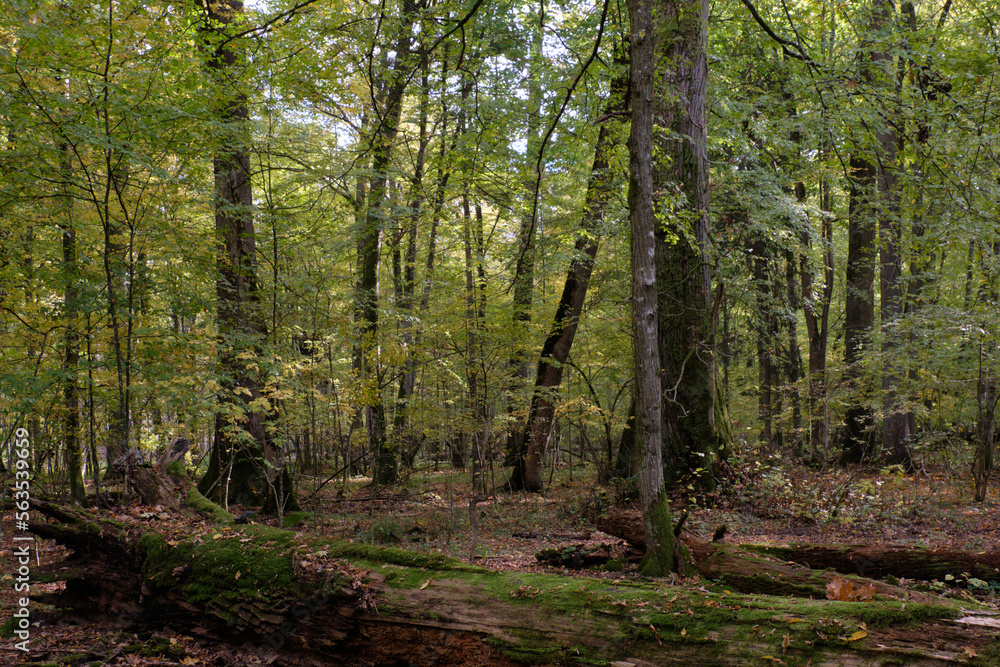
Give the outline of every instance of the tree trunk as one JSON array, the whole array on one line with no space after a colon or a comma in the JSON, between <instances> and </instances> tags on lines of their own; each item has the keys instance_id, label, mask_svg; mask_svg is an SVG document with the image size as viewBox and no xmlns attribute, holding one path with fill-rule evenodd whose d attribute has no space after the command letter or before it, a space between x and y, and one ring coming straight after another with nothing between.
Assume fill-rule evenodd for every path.
<instances>
[{"instance_id":1,"label":"tree trunk","mask_svg":"<svg viewBox=\"0 0 1000 667\"><path fill-rule=\"evenodd\" d=\"M640 465L638 472L646 551L641 571L649 576L663 576L676 568L674 536L663 468L663 430L660 351L658 345L658 323L655 203L653 154L654 144L655 92L657 41L655 30L663 16L655 16L651 3L631 0L628 4L631 30L630 71L632 118L629 141L630 179L628 198L631 232L632 292L632 323L636 393L635 439Z\"/></svg>"},{"instance_id":2,"label":"tree trunk","mask_svg":"<svg viewBox=\"0 0 1000 667\"><path fill-rule=\"evenodd\" d=\"M599 244L599 226L603 220L612 178L608 170L607 154L612 142L610 128L603 123L600 128L586 194L580 233L575 244L573 257L551 328L540 353L531 405L525 431L527 439L524 456L516 462L514 476L523 475L524 488L533 491L542 491L542 463L553 426L555 411L554 395L561 383L564 365L568 359L577 330ZM613 96L619 97L625 93L626 81L617 80L612 83ZM608 115L621 107L621 101L616 99L609 103L607 110Z\"/></svg>"},{"instance_id":3,"label":"tree trunk","mask_svg":"<svg viewBox=\"0 0 1000 667\"><path fill-rule=\"evenodd\" d=\"M656 254L656 280L658 287L659 349L662 368L664 463L666 474L675 485L684 475L693 477L702 491L714 491L716 464L720 455L720 443L715 421L718 386L715 380L714 335L711 284L709 197L707 145L707 0L686 3L675 0L656 0L653 11L657 36L656 55L655 118L662 130L656 136L658 158L654 166L654 191L657 197Z\"/></svg>"},{"instance_id":4,"label":"tree trunk","mask_svg":"<svg viewBox=\"0 0 1000 667\"><path fill-rule=\"evenodd\" d=\"M850 160L850 217L848 233L848 254L846 272L845 339L846 380L852 398L845 415L845 432L842 445L842 462L872 461L876 455L873 415L870 406L873 388L862 366L865 351L869 344L874 321L875 225L871 201L877 178L875 164L855 153Z\"/></svg>"},{"instance_id":5,"label":"tree trunk","mask_svg":"<svg viewBox=\"0 0 1000 667\"><path fill-rule=\"evenodd\" d=\"M65 191L63 197L63 218L60 224L62 235L64 298L66 329L64 337L63 381L63 400L65 412L63 420L64 458L69 485L70 497L81 503L87 499L82 470L80 431L80 403L78 379L80 354L80 317L78 281L79 277L76 229L73 200L68 191L72 176L72 167L69 142L60 142L61 168Z\"/></svg>"},{"instance_id":6,"label":"tree trunk","mask_svg":"<svg viewBox=\"0 0 1000 667\"><path fill-rule=\"evenodd\" d=\"M898 253L898 197L895 164L897 136L889 121L883 121L870 139L855 138L854 152L850 161L850 212L845 323L845 359L848 366L846 376L852 392L851 403L847 410L842 458L844 462L875 461L878 457L874 417L871 406L875 388L862 369L862 361L872 336L874 321L874 284L876 265L876 252L880 252L883 272L880 281L883 316L894 315L902 310L903 302L899 293L900 261ZM892 95L893 59L889 44L868 44L868 49L858 54L861 79L881 96ZM892 29L894 9L889 0L874 0L866 38L870 42L880 38L880 32ZM898 414L883 422L883 433L892 446L894 454L905 449L906 415ZM886 399L894 406L893 389L898 379L891 368L882 384ZM883 231L882 242L876 250L876 227Z\"/></svg>"},{"instance_id":7,"label":"tree trunk","mask_svg":"<svg viewBox=\"0 0 1000 667\"><path fill-rule=\"evenodd\" d=\"M396 298L399 311L398 325L399 335L404 346L404 368L399 380L393 423L393 436L396 440L397 449L401 446L407 426L409 414L409 404L414 393L416 377L415 340L413 334L413 322L415 318L416 263L418 230L424 201L424 175L427 149L430 141L428 130L429 80L427 59L425 54L421 62L422 76L418 126L419 130L418 147L411 184L409 211L404 229L400 230L394 249L394 272L398 271L402 274L396 276ZM406 242L406 255L401 267L399 260L399 248L405 236ZM417 451L406 451L406 460L411 463Z\"/></svg>"},{"instance_id":8,"label":"tree trunk","mask_svg":"<svg viewBox=\"0 0 1000 667\"><path fill-rule=\"evenodd\" d=\"M507 410L511 415L520 408L520 390L525 385L529 372L527 342L530 338L530 326L534 291L535 247L540 221L539 204L541 183L543 176L540 133L543 93L540 79L545 15L545 4L540 4L537 16L537 25L531 26L532 34L528 62L528 95L525 170L522 186L521 217L513 278L513 317L511 357L509 363L511 376ZM528 455L530 433L515 426L507 438L505 464L514 468L506 484L512 490L542 491L542 461L536 450Z\"/></svg>"},{"instance_id":9,"label":"tree trunk","mask_svg":"<svg viewBox=\"0 0 1000 667\"><path fill-rule=\"evenodd\" d=\"M199 484L201 492L226 504L231 502L280 509L297 508L286 471L276 475L267 459L273 458L266 424L273 416L273 410L264 410L252 404L263 397L265 381L257 363L267 332L258 279L256 241L252 211L253 203L249 149L249 110L246 96L233 81L243 58L238 43L227 35L240 20L243 10L241 0L227 0L219 4L206 5L200 35L207 54L206 66L219 88L222 105L217 112L223 131L214 161L217 326L218 330L218 367L221 378L218 411L215 418L214 438L208 470Z\"/></svg>"},{"instance_id":10,"label":"tree trunk","mask_svg":"<svg viewBox=\"0 0 1000 667\"><path fill-rule=\"evenodd\" d=\"M759 442L765 447L769 447L777 443L773 427L775 415L780 415L781 407L777 397L780 381L775 356L779 342L777 318L775 312L776 304L774 291L775 285L771 255L774 249L764 238L756 238L750 249L756 308L756 346L758 369L758 417L761 423ZM746 212L740 212L740 218L747 220Z\"/></svg>"},{"instance_id":11,"label":"tree trunk","mask_svg":"<svg viewBox=\"0 0 1000 667\"><path fill-rule=\"evenodd\" d=\"M898 385L903 367L896 357L899 344L893 328L904 311L905 301L903 293L902 273L899 166L897 156L902 149L900 137L893 124L900 117L896 106L898 95L891 78L893 56L886 52L871 55L879 86L884 90L887 122L876 132L878 173L878 205L880 280L880 309L883 363L882 374L882 455L890 462L904 465L907 470L913 468L908 446L910 421L898 395ZM873 8L873 32L880 31L895 23L894 6L890 0L875 0Z\"/></svg>"},{"instance_id":12,"label":"tree trunk","mask_svg":"<svg viewBox=\"0 0 1000 667\"><path fill-rule=\"evenodd\" d=\"M467 190L463 195L462 202L464 227L463 238L465 266L466 314L466 371L471 429L472 497L477 498L485 493L483 474L486 434L485 402L480 384L485 378L481 372L483 362L481 340L483 323L479 306L480 302L477 293L482 286L478 279L482 276L482 249L479 244L482 234L481 209L474 223L470 203L470 197ZM473 224L480 228L474 231Z\"/></svg>"},{"instance_id":13,"label":"tree trunk","mask_svg":"<svg viewBox=\"0 0 1000 667\"><path fill-rule=\"evenodd\" d=\"M362 376L371 384L371 402L368 407L368 430L370 445L375 457L372 483L377 485L394 484L398 477L399 454L393 440L387 437L385 409L381 391L381 383L373 355L378 346L379 314L378 272L381 253L381 240L388 207L389 183L388 170L391 164L393 144L399 127L403 104L403 98L409 74L412 39L412 20L417 10L417 2L408 0L404 3L400 24L401 32L394 47L394 60L386 81L375 87L385 92L377 98L376 123L372 140L372 177L370 181L364 223L359 232L360 272L359 295L362 325L360 333L365 347L362 366Z\"/></svg>"}]
</instances>

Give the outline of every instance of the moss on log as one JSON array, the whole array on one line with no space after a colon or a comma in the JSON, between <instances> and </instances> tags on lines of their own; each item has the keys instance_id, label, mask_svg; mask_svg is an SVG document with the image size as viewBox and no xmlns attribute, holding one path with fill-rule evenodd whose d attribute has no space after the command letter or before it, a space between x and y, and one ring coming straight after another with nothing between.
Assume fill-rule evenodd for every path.
<instances>
[{"instance_id":1,"label":"moss on log","mask_svg":"<svg viewBox=\"0 0 1000 667\"><path fill-rule=\"evenodd\" d=\"M962 612L953 602L940 599L927 604L884 597L868 602L847 602L733 593L724 584L707 586L698 581L675 584L666 579L604 579L567 577L557 573L491 572L443 556L312 538L308 534L250 525L224 525L180 540L157 534L147 525L123 525L40 504L36 508L59 521L32 524L37 534L54 537L74 549L88 549L88 557L78 557L75 578L87 583L72 603L94 607L94 600L119 600L135 595L136 621L147 626L170 626L202 637L254 647L275 664L300 664L309 655L319 664L390 664L508 666L527 664L609 664L616 661L640 666L682 664L721 665L773 664L850 665L943 665L966 661L966 648L984 655L1000 653L980 627L956 621ZM110 552L127 562L122 575L110 579L97 565ZM721 572L726 570L726 550L707 556Z\"/></svg>"},{"instance_id":2,"label":"moss on log","mask_svg":"<svg viewBox=\"0 0 1000 667\"><path fill-rule=\"evenodd\" d=\"M945 579L949 576L960 579L963 574L989 582L1000 582L1000 552L976 552L953 549L931 549L917 545L909 546L846 545L792 545L786 546L747 547L758 552L817 569L832 569L838 572L876 578L891 576L921 580Z\"/></svg>"}]
</instances>

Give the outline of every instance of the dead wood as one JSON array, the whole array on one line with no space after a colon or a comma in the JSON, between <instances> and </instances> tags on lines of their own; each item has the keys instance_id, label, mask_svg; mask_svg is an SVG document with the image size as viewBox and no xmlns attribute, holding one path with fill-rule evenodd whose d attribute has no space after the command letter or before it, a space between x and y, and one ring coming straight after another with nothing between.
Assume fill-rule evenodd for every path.
<instances>
[{"instance_id":1,"label":"dead wood","mask_svg":"<svg viewBox=\"0 0 1000 667\"><path fill-rule=\"evenodd\" d=\"M950 576L961 582L964 575L990 582L1000 582L1000 552L992 551L975 552L953 549L931 549L919 546L842 545L791 545L786 547L759 547L760 552L817 569L832 569L840 573L851 574L873 578L893 577L920 580L944 580Z\"/></svg>"},{"instance_id":2,"label":"dead wood","mask_svg":"<svg viewBox=\"0 0 1000 667\"><path fill-rule=\"evenodd\" d=\"M854 630L843 607L837 609L838 626L830 628L822 606L808 616L813 605L829 604L821 599L783 606L778 597L765 600L766 616L742 616L759 603L743 598L640 581L622 585L605 580L482 570L442 557L340 542L313 542L304 534L251 525L208 527L208 532L169 540L154 531L155 523L113 520L34 500L33 509L51 519L30 524L37 535L61 541L75 551L67 576L75 591L58 604L77 608L80 615L102 611L148 627L169 626L197 637L247 646L272 664L410 664L472 667L627 662L637 665L745 665L747 655L807 656L814 667L888 662L904 659L912 665L944 665L964 661L962 646L980 650L989 642L980 627L951 624L954 639L930 656L928 630L959 614L953 607L892 602L851 603L876 615L924 624L921 642L908 635L893 645L886 631L869 628L870 642L837 638ZM694 559L730 576L734 558L745 564L746 558L719 544L688 542ZM790 579L802 570L785 564ZM770 574L783 573L775 560ZM105 562L114 563L118 573L111 574ZM773 618L775 628L759 628ZM784 647L783 633L794 635ZM772 580L766 590L779 590Z\"/></svg>"},{"instance_id":3,"label":"dead wood","mask_svg":"<svg viewBox=\"0 0 1000 667\"><path fill-rule=\"evenodd\" d=\"M907 546L855 545L809 545L767 546L743 545L741 551L769 556L784 562L791 562L816 570L830 569L839 573L874 578L894 577L898 579L931 580L943 580L950 575L960 582L966 575L989 582L1000 581L1000 551L978 552L954 549L930 549L917 545ZM635 510L618 510L609 514L598 523L601 531L625 540L640 550L644 550L644 536L641 514ZM716 544L685 533L680 538L696 554L695 563L702 563L717 550L708 545ZM709 571L713 572L720 568L713 566Z\"/></svg>"}]
</instances>

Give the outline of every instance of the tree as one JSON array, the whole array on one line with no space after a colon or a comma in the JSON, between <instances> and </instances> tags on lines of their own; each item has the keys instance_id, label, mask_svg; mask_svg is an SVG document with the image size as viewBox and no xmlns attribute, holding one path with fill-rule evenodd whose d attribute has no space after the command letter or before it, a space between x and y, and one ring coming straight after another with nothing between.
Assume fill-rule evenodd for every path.
<instances>
[{"instance_id":1,"label":"tree","mask_svg":"<svg viewBox=\"0 0 1000 667\"><path fill-rule=\"evenodd\" d=\"M379 320L378 268L380 263L382 234L389 211L389 170L391 166L393 143L398 132L403 105L403 96L410 78L413 20L422 4L411 0L405 0L399 19L398 34L393 50L394 56L391 67L383 73L384 79L375 82L375 90L379 92L375 99L376 119L371 141L372 159L372 176L369 183L364 219L358 237L360 276L358 297L361 322L360 333L364 347L362 374L369 381L374 383L372 398L368 407L368 433L375 460L372 484L394 484L397 478L399 457L394 440L387 437L385 409L381 393L381 382L372 356L377 348Z\"/></svg>"},{"instance_id":2,"label":"tree","mask_svg":"<svg viewBox=\"0 0 1000 667\"><path fill-rule=\"evenodd\" d=\"M224 506L231 501L286 509L296 505L287 472L275 476L268 458L272 448L268 424L274 409L265 395L266 382L261 364L267 329L258 275L249 147L249 103L238 77L244 63L239 40L231 34L242 18L242 0L228 0L203 6L199 33L207 67L219 97L216 111L221 130L214 158L214 206L216 249L216 318L218 333L219 408L215 418L214 439L208 470L198 486L205 495L222 499Z\"/></svg>"},{"instance_id":3,"label":"tree","mask_svg":"<svg viewBox=\"0 0 1000 667\"><path fill-rule=\"evenodd\" d=\"M574 253L557 307L553 322L541 350L527 422L525 456L517 461L515 473L523 476L525 489L536 491L542 490L542 459L552 432L555 415L555 393L561 384L565 368L577 331L600 241L600 228L608 202L613 175L609 172L608 155L613 146L613 130L605 123L600 126L586 193L580 231L574 246ZM613 98L603 117L611 117L622 107L618 97L623 96L626 82L618 79L611 85Z\"/></svg>"},{"instance_id":4,"label":"tree","mask_svg":"<svg viewBox=\"0 0 1000 667\"><path fill-rule=\"evenodd\" d=\"M895 168L897 134L889 122L876 116L871 122L874 146L863 137L856 137L850 162L850 212L845 331L845 359L854 395L852 404L846 412L842 459L847 462L873 461L877 456L874 415L870 406L872 389L862 366L865 350L871 345L874 332L876 252L880 251L882 258L881 288L884 315L888 316L901 310L903 303L899 292L898 225L898 198ZM877 43L891 27L893 12L891 3L873 0L867 35L872 42L860 52L858 66L863 80L874 89L873 96L891 89L893 55L888 52L888 46ZM899 416L885 420L891 431L886 437L897 448L902 441L904 421ZM886 392L895 381L889 372L882 388ZM876 247L876 234L880 229L883 235L881 246Z\"/></svg>"},{"instance_id":5,"label":"tree","mask_svg":"<svg viewBox=\"0 0 1000 667\"><path fill-rule=\"evenodd\" d=\"M658 67L664 65L657 57L659 47L658 30L667 19L663 0L651 3L632 0L628 4L631 30L630 73L632 114L629 142L630 167L629 212L631 231L632 297L632 324L636 391L635 442L639 452L639 487L647 553L640 570L646 575L663 576L675 568L673 527L664 476L662 400L658 304L656 209L654 154L655 114L658 108L657 94L665 92L657 87Z\"/></svg>"},{"instance_id":6,"label":"tree","mask_svg":"<svg viewBox=\"0 0 1000 667\"><path fill-rule=\"evenodd\" d=\"M658 36L655 98L657 126L653 179L657 200L656 280L658 287L659 348L662 366L664 465L673 483L691 474L703 490L714 490L716 463L728 444L720 441L717 420L718 389L715 374L714 325L715 316L711 288L709 193L707 142L707 35L708 3L670 0L655 4L654 18Z\"/></svg>"}]
</instances>

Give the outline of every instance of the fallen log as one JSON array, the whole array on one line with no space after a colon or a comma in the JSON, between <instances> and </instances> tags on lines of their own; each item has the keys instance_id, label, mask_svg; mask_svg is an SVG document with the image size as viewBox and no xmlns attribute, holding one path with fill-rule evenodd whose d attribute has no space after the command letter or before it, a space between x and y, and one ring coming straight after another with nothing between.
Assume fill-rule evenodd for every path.
<instances>
[{"instance_id":1,"label":"fallen log","mask_svg":"<svg viewBox=\"0 0 1000 667\"><path fill-rule=\"evenodd\" d=\"M959 581L972 577L988 582L1000 582L1000 552L973 552L954 549L934 549L918 546L838 545L792 545L788 546L742 545L738 548L723 546L722 542L707 541L683 532L679 539L693 552L695 568L707 577L732 576L739 572L752 575L755 567L761 567L760 575L764 575L777 562L756 559L756 555L769 557L784 563L794 563L815 570L830 569L842 574L877 579L888 577L916 580L945 580L950 576ZM644 536L641 514L634 510L618 510L607 515L598 525L601 531L625 540L640 550L644 550ZM780 567L765 576L779 576L789 582L790 576L787 569Z\"/></svg>"},{"instance_id":2,"label":"fallen log","mask_svg":"<svg viewBox=\"0 0 1000 667\"><path fill-rule=\"evenodd\" d=\"M958 581L963 579L963 575L989 582L1000 582L1000 552L992 551L973 552L954 549L935 549L919 546L839 545L752 546L756 551L785 560L801 564L814 569L832 569L838 572L874 578L894 577L921 580L946 580L949 576Z\"/></svg>"},{"instance_id":3,"label":"fallen log","mask_svg":"<svg viewBox=\"0 0 1000 667\"><path fill-rule=\"evenodd\" d=\"M946 665L964 661L968 650L986 651L990 640L980 627L954 623L964 613L954 601L935 598L926 603L886 599L863 602L838 602L740 595L723 589L709 590L699 582L671 584L666 581L633 577L617 581L539 573L486 571L443 556L312 538L307 534L248 524L206 524L183 535L159 534L156 522L141 523L124 516L110 517L36 501L31 506L51 520L31 522L34 533L58 540L76 551L71 575L77 592L59 604L116 615L121 601L133 597L135 623L149 627L167 625L199 637L241 645L273 664L406 664L480 667L531 664L605 664L616 661L643 667L654 665L747 665L747 655L820 666L878 664ZM110 555L119 565L119 575L111 577L99 563ZM708 555L720 568L725 561L715 552Z\"/></svg>"}]
</instances>

